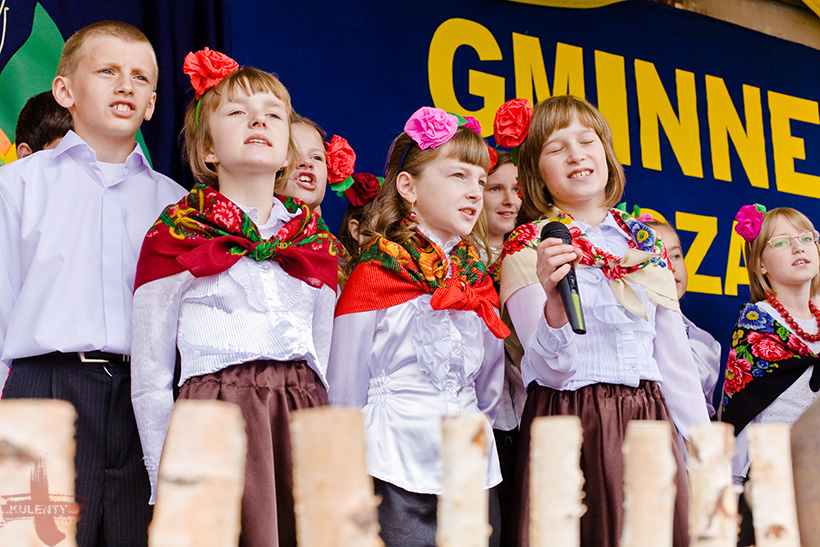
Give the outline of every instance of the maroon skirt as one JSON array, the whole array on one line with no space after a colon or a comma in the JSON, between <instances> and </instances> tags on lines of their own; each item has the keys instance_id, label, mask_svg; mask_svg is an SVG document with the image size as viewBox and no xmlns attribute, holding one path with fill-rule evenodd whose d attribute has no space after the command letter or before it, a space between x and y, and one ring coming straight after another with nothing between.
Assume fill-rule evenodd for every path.
<instances>
[{"instance_id":1,"label":"maroon skirt","mask_svg":"<svg viewBox=\"0 0 820 547\"><path fill-rule=\"evenodd\" d=\"M191 378L184 383L180 390L180 399L217 400L232 402L239 406L246 423L246 430L248 441L242 509L240 546L296 546L290 430L290 412L294 410L328 404L327 392L317 374L303 361L264 361L260 360L233 366L211 374Z\"/></svg>"},{"instance_id":2,"label":"maroon skirt","mask_svg":"<svg viewBox=\"0 0 820 547\"><path fill-rule=\"evenodd\" d=\"M529 545L529 471L530 427L534 419L541 416L575 415L580 418L583 429L583 439L580 462L584 477L584 500L587 510L581 520L581 545L592 547L617 547L623 530L623 463L622 448L628 420L668 420L673 432L672 450L678 466L673 538L675 547L688 546L688 484L681 447L665 401L657 384L643 380L637 388L612 384L593 384L574 391L560 391L538 385L534 382L529 385L526 404L523 412L516 469L516 489L511 526L516 537L508 537L504 544L525 546Z\"/></svg>"}]
</instances>

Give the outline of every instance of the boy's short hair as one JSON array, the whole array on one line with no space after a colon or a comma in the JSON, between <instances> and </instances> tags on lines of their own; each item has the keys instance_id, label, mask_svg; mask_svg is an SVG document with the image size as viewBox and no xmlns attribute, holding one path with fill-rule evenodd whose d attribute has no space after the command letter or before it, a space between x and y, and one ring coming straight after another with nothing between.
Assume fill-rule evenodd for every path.
<instances>
[{"instance_id":1,"label":"boy's short hair","mask_svg":"<svg viewBox=\"0 0 820 547\"><path fill-rule=\"evenodd\" d=\"M51 91L45 91L30 98L22 109L18 118L15 133L15 142L19 148L20 143L26 143L34 153L41 150L54 140L64 137L67 132L73 128L72 118L68 110L57 103Z\"/></svg>"},{"instance_id":2,"label":"boy's short hair","mask_svg":"<svg viewBox=\"0 0 820 547\"><path fill-rule=\"evenodd\" d=\"M187 161L195 179L199 182L218 189L218 175L215 165L204 160L213 146L210 127L210 117L224 100L230 100L240 93L251 94L262 92L270 92L283 102L287 112L288 124L292 124L293 114L290 96L286 88L275 75L253 67L241 67L201 96L199 100L194 98L189 104L186 111L182 133L184 137ZM292 139L289 138L288 157L292 157Z\"/></svg>"},{"instance_id":3,"label":"boy's short hair","mask_svg":"<svg viewBox=\"0 0 820 547\"><path fill-rule=\"evenodd\" d=\"M157 75L159 71L153 46L143 32L133 25L120 21L102 21L82 28L73 34L65 43L58 66L57 75L62 76L71 75L77 68L82 55L83 47L90 38L105 36L115 37L128 42L146 43L151 49L154 60L154 64ZM153 86L156 90L156 78Z\"/></svg>"}]
</instances>

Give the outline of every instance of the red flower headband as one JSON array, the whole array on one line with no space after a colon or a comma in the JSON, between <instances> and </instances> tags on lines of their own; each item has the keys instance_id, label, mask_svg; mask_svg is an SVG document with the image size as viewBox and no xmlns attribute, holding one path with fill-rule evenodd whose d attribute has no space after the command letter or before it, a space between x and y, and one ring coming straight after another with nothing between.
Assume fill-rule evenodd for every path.
<instances>
[{"instance_id":1,"label":"red flower headband","mask_svg":"<svg viewBox=\"0 0 820 547\"><path fill-rule=\"evenodd\" d=\"M332 190L338 193L346 190L355 183L352 177L354 170L356 155L354 151L347 140L337 135L334 135L329 143L325 143L326 155L326 161L328 172L328 180Z\"/></svg>"},{"instance_id":2,"label":"red flower headband","mask_svg":"<svg viewBox=\"0 0 820 547\"><path fill-rule=\"evenodd\" d=\"M186 56L183 65L183 72L190 76L191 82L196 94L197 105L196 110L196 122L198 126L198 113L200 100L203 94L238 69L239 65L235 60L220 52L206 48L195 53L191 52Z\"/></svg>"},{"instance_id":3,"label":"red flower headband","mask_svg":"<svg viewBox=\"0 0 820 547\"><path fill-rule=\"evenodd\" d=\"M338 197L346 197L353 206L360 207L365 205L371 201L375 197L384 181L384 177L378 177L369 173L354 173L351 178L352 184L347 188L343 190L336 189Z\"/></svg>"},{"instance_id":4,"label":"red flower headband","mask_svg":"<svg viewBox=\"0 0 820 547\"><path fill-rule=\"evenodd\" d=\"M526 99L516 98L506 102L497 110L494 121L494 135L497 145L511 149L512 162L517 165L518 159L518 149L528 135L533 112L532 104Z\"/></svg>"}]
</instances>

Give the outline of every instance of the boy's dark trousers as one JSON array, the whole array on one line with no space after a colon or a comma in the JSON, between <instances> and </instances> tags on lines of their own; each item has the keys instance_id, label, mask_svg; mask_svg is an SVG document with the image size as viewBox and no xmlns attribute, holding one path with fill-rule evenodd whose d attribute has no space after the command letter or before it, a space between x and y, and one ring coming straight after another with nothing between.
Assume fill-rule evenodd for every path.
<instances>
[{"instance_id":1,"label":"boy's dark trousers","mask_svg":"<svg viewBox=\"0 0 820 547\"><path fill-rule=\"evenodd\" d=\"M77 546L82 547L112 546L125 547L147 545L147 530L153 510L149 504L150 488L131 402L130 385L130 362L115 354L92 355L96 358L109 358L109 363L83 363L77 353L56 353L14 360L3 394L3 399L22 398L44 398L65 400L72 403L77 411L76 448L75 462L77 473L75 492L78 502L84 505L77 527Z\"/></svg>"}]
</instances>

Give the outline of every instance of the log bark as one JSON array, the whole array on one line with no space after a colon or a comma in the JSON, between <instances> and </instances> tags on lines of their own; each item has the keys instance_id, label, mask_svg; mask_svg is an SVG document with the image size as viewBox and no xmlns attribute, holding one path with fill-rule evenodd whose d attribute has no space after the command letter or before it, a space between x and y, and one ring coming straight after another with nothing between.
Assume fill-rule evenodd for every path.
<instances>
[{"instance_id":1,"label":"log bark","mask_svg":"<svg viewBox=\"0 0 820 547\"><path fill-rule=\"evenodd\" d=\"M674 508L676 492L676 464L671 448L671 432L668 421L652 421L634 420L628 423L623 449L624 457L624 528L620 547L671 547L673 530Z\"/></svg>"},{"instance_id":2,"label":"log bark","mask_svg":"<svg viewBox=\"0 0 820 547\"><path fill-rule=\"evenodd\" d=\"M75 535L79 507L74 496L75 470L75 428L76 414L72 405L66 401L41 399L35 400L16 399L12 400L0 400L0 497L2 516L0 520L0 545L20 547L41 547L45 545L76 546Z\"/></svg>"},{"instance_id":3,"label":"log bark","mask_svg":"<svg viewBox=\"0 0 820 547\"><path fill-rule=\"evenodd\" d=\"M489 425L484 415L476 413L444 418L442 422L443 440L441 450L443 469L442 495L439 495L437 517L437 545L441 547L484 547L488 546L491 529L488 523L488 492L485 488L488 463L487 449L488 445Z\"/></svg>"},{"instance_id":4,"label":"log bark","mask_svg":"<svg viewBox=\"0 0 820 547\"><path fill-rule=\"evenodd\" d=\"M803 547L820 547L820 434L820 399L808 408L792 427L791 434L791 445L794 477L795 495L796 500L799 530Z\"/></svg>"},{"instance_id":5,"label":"log bark","mask_svg":"<svg viewBox=\"0 0 820 547\"><path fill-rule=\"evenodd\" d=\"M374 547L384 545L379 537L378 500L374 493L373 481L366 469L366 447L364 439L363 419L360 411L355 409L322 407L294 411L291 427L293 454L294 496L298 543L300 547Z\"/></svg>"},{"instance_id":6,"label":"log bark","mask_svg":"<svg viewBox=\"0 0 820 547\"><path fill-rule=\"evenodd\" d=\"M734 442L733 427L727 423L710 423L693 425L690 433L691 441L690 451L688 459L690 491L689 516L690 547L736 547L738 538L738 511L737 494L732 481L731 464Z\"/></svg>"},{"instance_id":7,"label":"log bark","mask_svg":"<svg viewBox=\"0 0 820 547\"><path fill-rule=\"evenodd\" d=\"M580 520L586 509L582 502L584 478L580 466L580 453L582 441L582 430L580 419L575 416L538 417L531 425L530 475L530 546L535 547L577 547L580 543Z\"/></svg>"},{"instance_id":8,"label":"log bark","mask_svg":"<svg viewBox=\"0 0 820 547\"><path fill-rule=\"evenodd\" d=\"M153 519L149 528L149 547L237 547L240 530L241 498L243 493L246 450L245 424L238 406L221 401L179 400L175 405L168 430L159 471L157 498Z\"/></svg>"},{"instance_id":9,"label":"log bark","mask_svg":"<svg viewBox=\"0 0 820 547\"><path fill-rule=\"evenodd\" d=\"M792 467L791 461L789 424L767 423L765 424L752 424L748 426L750 465L749 479L745 485L748 491L750 508L754 516L755 543L757 547L799 547L800 543L796 509Z\"/></svg>"}]
</instances>

